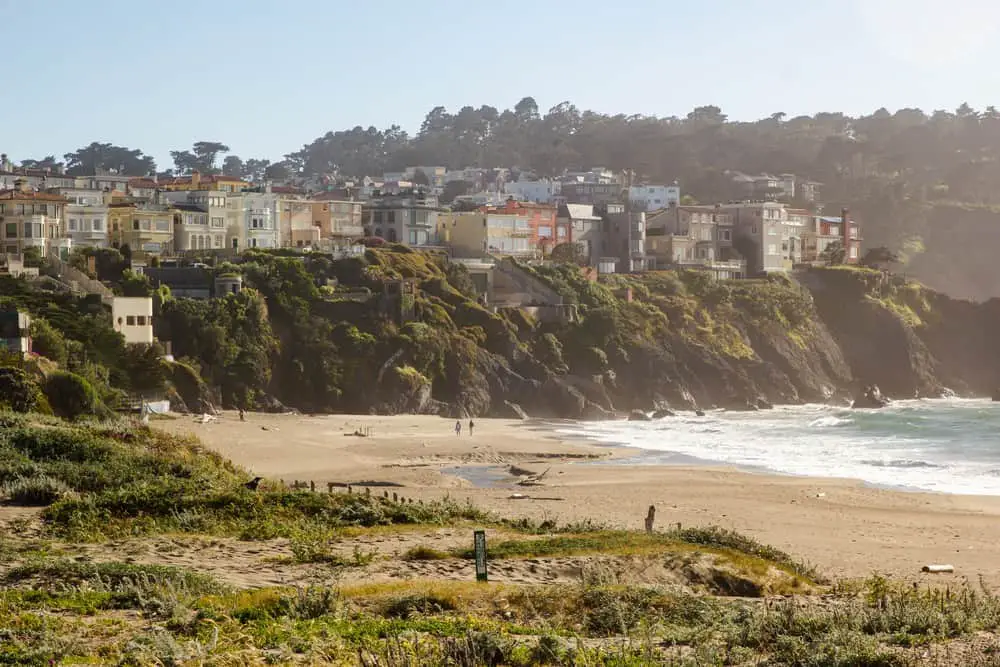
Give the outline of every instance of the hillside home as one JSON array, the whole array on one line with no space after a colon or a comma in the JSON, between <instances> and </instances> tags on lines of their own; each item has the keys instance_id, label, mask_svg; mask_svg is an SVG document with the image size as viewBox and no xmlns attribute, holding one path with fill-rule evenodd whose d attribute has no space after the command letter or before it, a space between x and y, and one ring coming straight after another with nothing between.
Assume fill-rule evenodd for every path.
<instances>
[{"instance_id":1,"label":"hillside home","mask_svg":"<svg viewBox=\"0 0 1000 667\"><path fill-rule=\"evenodd\" d=\"M150 344L154 343L153 326L153 307L152 298L146 297L116 297L112 297L112 317L114 329L123 335L126 344Z\"/></svg>"},{"instance_id":2,"label":"hillside home","mask_svg":"<svg viewBox=\"0 0 1000 667\"><path fill-rule=\"evenodd\" d=\"M73 242L63 237L62 224L64 213L68 200L61 195L38 191L31 187L26 179L17 179L13 188L0 191L0 218L3 234L3 250L6 254L20 255L28 248L36 248L43 257L53 253L61 257L67 257Z\"/></svg>"},{"instance_id":3,"label":"hillside home","mask_svg":"<svg viewBox=\"0 0 1000 667\"><path fill-rule=\"evenodd\" d=\"M742 278L746 270L746 262L733 250L733 220L731 215L716 206L676 206L647 214L647 226L646 249L658 269L684 268L695 268L710 271L719 279Z\"/></svg>"}]
</instances>

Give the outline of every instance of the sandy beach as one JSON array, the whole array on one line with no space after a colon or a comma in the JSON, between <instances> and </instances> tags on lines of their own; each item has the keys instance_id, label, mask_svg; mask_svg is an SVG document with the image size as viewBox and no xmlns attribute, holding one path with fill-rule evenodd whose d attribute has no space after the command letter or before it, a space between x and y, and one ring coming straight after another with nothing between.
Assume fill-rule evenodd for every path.
<instances>
[{"instance_id":1,"label":"sandy beach","mask_svg":"<svg viewBox=\"0 0 1000 667\"><path fill-rule=\"evenodd\" d=\"M479 506L509 517L549 518L564 523L589 520L621 527L641 528L649 505L655 505L657 526L714 524L738 530L810 561L834 577L865 577L876 571L916 580L932 577L937 581L983 578L989 585L1000 585L1000 497L910 493L871 488L856 481L748 473L724 467L637 465L626 463L638 450L597 446L561 436L549 425L528 421L479 419L473 434L454 434L454 421L429 416L315 416L250 414L244 423L233 413L226 413L205 425L186 415L154 424L172 433L188 433L256 475L287 482L312 481L322 490L329 482L386 488L408 498L467 498ZM521 486L505 472L511 464L538 474L545 473L538 486ZM920 568L929 562L955 565L955 575L921 575ZM493 488L479 488L488 476Z\"/></svg>"}]
</instances>

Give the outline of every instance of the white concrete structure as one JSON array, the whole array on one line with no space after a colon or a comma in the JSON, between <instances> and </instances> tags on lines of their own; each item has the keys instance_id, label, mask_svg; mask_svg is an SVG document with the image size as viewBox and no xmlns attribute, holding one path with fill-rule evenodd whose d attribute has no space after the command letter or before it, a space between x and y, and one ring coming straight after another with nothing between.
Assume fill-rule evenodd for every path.
<instances>
[{"instance_id":1,"label":"white concrete structure","mask_svg":"<svg viewBox=\"0 0 1000 667\"><path fill-rule=\"evenodd\" d=\"M188 191L160 192L161 199L175 207L174 241L176 251L198 250L221 249L226 247L227 192L207 191Z\"/></svg>"},{"instance_id":2,"label":"white concrete structure","mask_svg":"<svg viewBox=\"0 0 1000 667\"><path fill-rule=\"evenodd\" d=\"M154 343L153 328L153 303L151 297L112 297L112 315L114 329L124 336L126 344L150 344Z\"/></svg>"},{"instance_id":3,"label":"white concrete structure","mask_svg":"<svg viewBox=\"0 0 1000 667\"><path fill-rule=\"evenodd\" d=\"M640 185L630 187L630 198L632 205L646 211L654 211L666 208L672 205L676 206L680 204L680 188L676 185L669 186L657 185Z\"/></svg>"},{"instance_id":4,"label":"white concrete structure","mask_svg":"<svg viewBox=\"0 0 1000 667\"><path fill-rule=\"evenodd\" d=\"M561 182L544 179L536 181L519 181L506 183L504 187L506 194L520 201L548 204L553 203L554 199L561 194Z\"/></svg>"}]
</instances>

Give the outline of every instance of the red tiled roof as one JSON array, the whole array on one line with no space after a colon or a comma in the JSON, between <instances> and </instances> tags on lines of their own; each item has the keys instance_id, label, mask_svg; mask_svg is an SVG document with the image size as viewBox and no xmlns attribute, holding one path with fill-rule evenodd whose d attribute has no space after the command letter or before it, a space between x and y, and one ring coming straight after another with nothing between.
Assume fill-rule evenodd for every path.
<instances>
[{"instance_id":1,"label":"red tiled roof","mask_svg":"<svg viewBox=\"0 0 1000 667\"><path fill-rule=\"evenodd\" d=\"M147 178L135 178L128 181L128 187L130 188L156 189L158 185L157 181Z\"/></svg>"},{"instance_id":2,"label":"red tiled roof","mask_svg":"<svg viewBox=\"0 0 1000 667\"><path fill-rule=\"evenodd\" d=\"M199 182L208 184L220 182L230 182L247 183L238 177L232 177L219 174L212 174L210 175L200 175ZM193 183L193 177L190 175L171 178L162 179L159 185L184 185Z\"/></svg>"},{"instance_id":3,"label":"red tiled roof","mask_svg":"<svg viewBox=\"0 0 1000 667\"><path fill-rule=\"evenodd\" d=\"M5 200L37 200L50 201L62 203L68 203L67 199L61 195L43 192L33 191L35 190L24 191L16 189L0 190L0 199Z\"/></svg>"}]
</instances>

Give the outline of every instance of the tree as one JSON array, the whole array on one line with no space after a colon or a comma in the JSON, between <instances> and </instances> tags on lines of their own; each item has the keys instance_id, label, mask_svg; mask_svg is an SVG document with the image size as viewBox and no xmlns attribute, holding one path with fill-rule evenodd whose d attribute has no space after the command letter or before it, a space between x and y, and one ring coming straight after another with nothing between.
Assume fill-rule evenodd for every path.
<instances>
[{"instance_id":1,"label":"tree","mask_svg":"<svg viewBox=\"0 0 1000 667\"><path fill-rule=\"evenodd\" d=\"M66 419L75 420L82 416L95 413L98 403L98 397L92 385L84 378L74 373L63 371L56 371L48 376L44 384L44 392L50 406L55 414Z\"/></svg>"},{"instance_id":2,"label":"tree","mask_svg":"<svg viewBox=\"0 0 1000 667\"><path fill-rule=\"evenodd\" d=\"M251 158L246 161L243 166L243 177L255 183L259 183L265 180L266 176L266 172L270 165L270 161L265 159L257 159Z\"/></svg>"},{"instance_id":3,"label":"tree","mask_svg":"<svg viewBox=\"0 0 1000 667\"><path fill-rule=\"evenodd\" d=\"M246 174L246 169L245 164L242 159L235 155L227 155L223 162L222 171L224 175L237 178L243 178Z\"/></svg>"},{"instance_id":4,"label":"tree","mask_svg":"<svg viewBox=\"0 0 1000 667\"><path fill-rule=\"evenodd\" d=\"M170 154L177 172L187 174L196 171L205 174L219 173L216 164L219 154L229 152L229 147L219 142L200 141L195 143L190 151L171 151Z\"/></svg>"},{"instance_id":5,"label":"tree","mask_svg":"<svg viewBox=\"0 0 1000 667\"><path fill-rule=\"evenodd\" d=\"M861 265L876 267L883 265L898 263L900 260L899 256L891 251L885 246L872 247L866 252L861 261Z\"/></svg>"},{"instance_id":6,"label":"tree","mask_svg":"<svg viewBox=\"0 0 1000 667\"><path fill-rule=\"evenodd\" d=\"M66 365L68 357L67 344L64 335L51 326L47 320L41 317L35 317L31 319L30 331L32 351L62 366Z\"/></svg>"},{"instance_id":7,"label":"tree","mask_svg":"<svg viewBox=\"0 0 1000 667\"><path fill-rule=\"evenodd\" d=\"M127 148L109 143L93 142L87 146L80 148L63 156L66 161L66 172L70 175L93 175L102 170L130 176L145 176L156 172L156 164L152 157L144 154L141 150Z\"/></svg>"},{"instance_id":8,"label":"tree","mask_svg":"<svg viewBox=\"0 0 1000 667\"><path fill-rule=\"evenodd\" d=\"M842 264L845 262L846 252L842 242L836 241L829 244L820 255L820 259L824 261L829 266Z\"/></svg>"},{"instance_id":9,"label":"tree","mask_svg":"<svg viewBox=\"0 0 1000 667\"><path fill-rule=\"evenodd\" d=\"M22 255L23 262L25 267L40 268L44 262L40 249L33 246L24 248Z\"/></svg>"},{"instance_id":10,"label":"tree","mask_svg":"<svg viewBox=\"0 0 1000 667\"><path fill-rule=\"evenodd\" d=\"M444 204L451 204L457 197L465 195L469 193L470 187L468 183L462 180L453 180L446 183L442 193L439 198L439 201Z\"/></svg>"},{"instance_id":11,"label":"tree","mask_svg":"<svg viewBox=\"0 0 1000 667\"><path fill-rule=\"evenodd\" d=\"M63 165L63 163L56 160L55 156L50 155L40 160L36 160L30 159L22 160L20 166L25 169L49 169L54 170Z\"/></svg>"},{"instance_id":12,"label":"tree","mask_svg":"<svg viewBox=\"0 0 1000 667\"><path fill-rule=\"evenodd\" d=\"M421 186L431 186L430 182L425 172L420 169L416 169L412 181L414 185Z\"/></svg>"},{"instance_id":13,"label":"tree","mask_svg":"<svg viewBox=\"0 0 1000 667\"><path fill-rule=\"evenodd\" d=\"M585 256L583 248L581 244L573 242L567 243L560 243L553 248L550 255L550 259L554 262L581 265L585 265L589 263L589 258Z\"/></svg>"}]
</instances>

